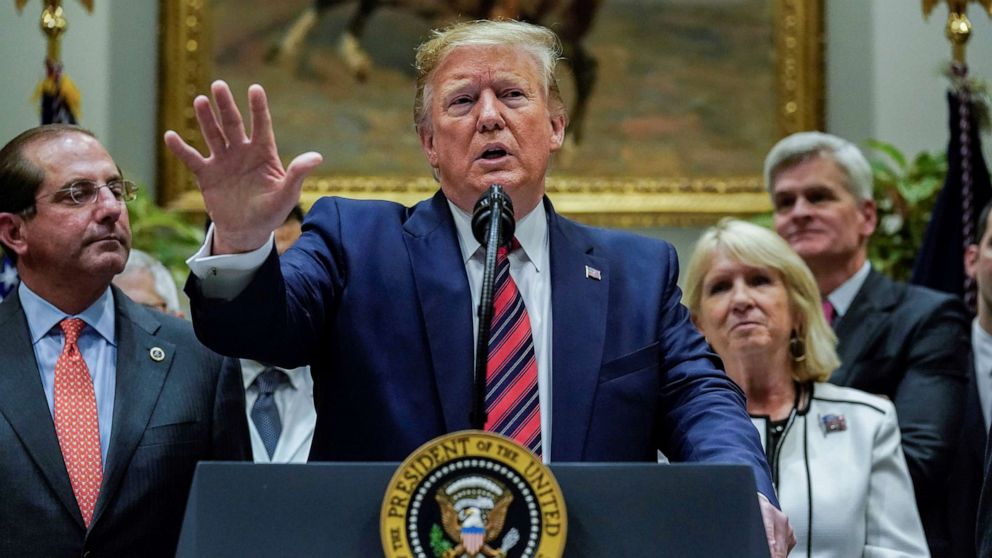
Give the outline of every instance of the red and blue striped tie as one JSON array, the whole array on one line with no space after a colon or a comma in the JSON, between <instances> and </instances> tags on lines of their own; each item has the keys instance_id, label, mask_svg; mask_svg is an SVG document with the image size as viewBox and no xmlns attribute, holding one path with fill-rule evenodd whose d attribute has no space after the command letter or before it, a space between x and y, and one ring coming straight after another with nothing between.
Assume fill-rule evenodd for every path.
<instances>
[{"instance_id":1,"label":"red and blue striped tie","mask_svg":"<svg viewBox=\"0 0 992 558\"><path fill-rule=\"evenodd\" d=\"M523 300L509 272L508 249L500 246L497 253L497 272L494 284L494 296L488 356L486 405L488 416L486 430L502 434L529 448L536 456L541 456L541 423L537 376L537 366L529 316ZM514 239L512 249L519 248L519 243Z\"/></svg>"}]
</instances>

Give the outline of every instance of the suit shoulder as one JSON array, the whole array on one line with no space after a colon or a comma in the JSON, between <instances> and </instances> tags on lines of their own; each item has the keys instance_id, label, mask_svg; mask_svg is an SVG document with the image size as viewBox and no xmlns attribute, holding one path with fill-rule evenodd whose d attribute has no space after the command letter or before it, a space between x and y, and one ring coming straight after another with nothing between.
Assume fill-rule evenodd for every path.
<instances>
[{"instance_id":1,"label":"suit shoulder","mask_svg":"<svg viewBox=\"0 0 992 558\"><path fill-rule=\"evenodd\" d=\"M909 284L903 284L905 289L904 300L907 303L913 305L922 305L929 308L946 307L961 308L963 311L963 304L958 297L950 294L922 286Z\"/></svg>"},{"instance_id":2,"label":"suit shoulder","mask_svg":"<svg viewBox=\"0 0 992 558\"><path fill-rule=\"evenodd\" d=\"M893 280L880 273L873 271L874 278L867 294L876 300L875 304L879 304L881 308L889 308L893 318L907 325L928 321L952 319L964 323L970 321L963 302L956 296L926 287ZM869 288L867 282L864 288Z\"/></svg>"},{"instance_id":3,"label":"suit shoulder","mask_svg":"<svg viewBox=\"0 0 992 558\"><path fill-rule=\"evenodd\" d=\"M674 253L674 246L669 242L663 239L646 236L628 231L591 226L579 223L559 215L557 217L563 229L572 235L579 236L595 248L600 248L608 254L612 253L624 256L641 253L648 254L665 254Z\"/></svg>"},{"instance_id":4,"label":"suit shoulder","mask_svg":"<svg viewBox=\"0 0 992 558\"><path fill-rule=\"evenodd\" d=\"M887 399L858 389L840 386L828 383L815 383L814 388L813 399L827 405L857 409L880 415L891 415L895 412L893 403Z\"/></svg>"},{"instance_id":5,"label":"suit shoulder","mask_svg":"<svg viewBox=\"0 0 992 558\"><path fill-rule=\"evenodd\" d=\"M410 209L396 202L384 200L363 200L347 198L335 196L325 196L318 199L313 205L308 214L315 211L319 212L332 211L342 211L369 214L402 214Z\"/></svg>"}]
</instances>

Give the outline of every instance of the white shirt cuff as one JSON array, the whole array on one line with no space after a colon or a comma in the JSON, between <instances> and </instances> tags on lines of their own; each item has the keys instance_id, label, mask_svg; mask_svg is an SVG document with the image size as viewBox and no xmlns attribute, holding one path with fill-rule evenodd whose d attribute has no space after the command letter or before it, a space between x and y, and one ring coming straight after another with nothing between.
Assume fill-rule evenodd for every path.
<instances>
[{"instance_id":1,"label":"white shirt cuff","mask_svg":"<svg viewBox=\"0 0 992 558\"><path fill-rule=\"evenodd\" d=\"M268 241L256 250L240 254L212 255L211 250L214 231L214 227L212 223L209 228L203 246L186 261L192 273L201 281L201 289L204 297L231 300L241 293L253 279L256 272L266 260L274 245L274 235L270 234Z\"/></svg>"}]
</instances>

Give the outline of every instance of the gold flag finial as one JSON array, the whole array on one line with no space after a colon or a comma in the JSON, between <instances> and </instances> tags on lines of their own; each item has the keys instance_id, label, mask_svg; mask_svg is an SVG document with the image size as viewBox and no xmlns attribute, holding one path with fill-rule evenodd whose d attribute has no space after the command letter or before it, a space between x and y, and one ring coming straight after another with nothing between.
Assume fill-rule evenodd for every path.
<instances>
[{"instance_id":1,"label":"gold flag finial","mask_svg":"<svg viewBox=\"0 0 992 558\"><path fill-rule=\"evenodd\" d=\"M90 13L92 13L94 8L94 0L80 0L80 4ZM18 11L19 12L23 11L24 6L27 4L28 0L15 0L15 6ZM53 4L57 6L60 3L56 0L55 1L49 0L42 0L45 5Z\"/></svg>"},{"instance_id":2,"label":"gold flag finial","mask_svg":"<svg viewBox=\"0 0 992 558\"><path fill-rule=\"evenodd\" d=\"M41 29L48 39L48 57L53 60L58 60L60 53L59 39L68 26L61 5L61 0L42 0L43 8L40 23ZM79 0L81 5L91 14L94 8L94 0ZM29 0L15 0L15 8L20 13L27 4Z\"/></svg>"},{"instance_id":3,"label":"gold flag finial","mask_svg":"<svg viewBox=\"0 0 992 558\"><path fill-rule=\"evenodd\" d=\"M947 22L945 28L945 34L952 44L952 48L954 63L965 64L965 50L966 44L970 37L972 25L967 15L967 8L969 3L974 2L984 7L987 14L992 18L992 0L944 0L948 5L949 10ZM924 18L927 18L937 5L941 3L941 0L923 0L922 6Z\"/></svg>"}]
</instances>

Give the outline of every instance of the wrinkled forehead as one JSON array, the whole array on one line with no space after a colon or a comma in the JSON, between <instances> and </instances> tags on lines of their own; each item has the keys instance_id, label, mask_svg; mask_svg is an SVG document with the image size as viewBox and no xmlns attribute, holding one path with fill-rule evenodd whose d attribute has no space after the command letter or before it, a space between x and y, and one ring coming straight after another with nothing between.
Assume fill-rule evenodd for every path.
<instances>
[{"instance_id":1,"label":"wrinkled forehead","mask_svg":"<svg viewBox=\"0 0 992 558\"><path fill-rule=\"evenodd\" d=\"M784 182L791 188L821 186L833 188L838 186L841 190L848 191L850 179L846 171L831 154L815 151L784 160L772 172L772 181L773 191L778 191ZM783 180L783 175L788 175L789 180Z\"/></svg>"},{"instance_id":2,"label":"wrinkled forehead","mask_svg":"<svg viewBox=\"0 0 992 558\"><path fill-rule=\"evenodd\" d=\"M464 45L453 48L440 61L430 77L430 84L437 88L451 87L451 83L505 80L512 80L538 87L542 82L538 62L528 50L508 45Z\"/></svg>"},{"instance_id":3,"label":"wrinkled forehead","mask_svg":"<svg viewBox=\"0 0 992 558\"><path fill-rule=\"evenodd\" d=\"M58 187L74 180L90 180L103 181L120 176L120 170L105 148L93 137L77 132L68 132L57 136L41 138L25 146L24 156L34 163L44 174L43 185Z\"/></svg>"}]
</instances>

